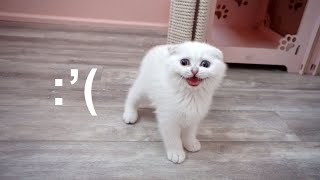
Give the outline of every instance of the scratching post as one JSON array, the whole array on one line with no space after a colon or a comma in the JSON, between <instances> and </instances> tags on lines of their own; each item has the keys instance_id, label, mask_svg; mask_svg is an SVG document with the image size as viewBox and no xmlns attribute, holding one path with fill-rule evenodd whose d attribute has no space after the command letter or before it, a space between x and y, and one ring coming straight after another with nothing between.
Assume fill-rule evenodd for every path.
<instances>
[{"instance_id":1,"label":"scratching post","mask_svg":"<svg viewBox=\"0 0 320 180\"><path fill-rule=\"evenodd\" d=\"M197 15L196 22L195 35L193 40L196 41L205 42L206 40L206 32L208 28L207 28L209 23L210 11L212 8L211 9L212 0L199 0L199 7Z\"/></svg>"},{"instance_id":2,"label":"scratching post","mask_svg":"<svg viewBox=\"0 0 320 180\"><path fill-rule=\"evenodd\" d=\"M169 21L168 34L167 43L171 44L174 43L180 43L186 41L205 41L206 33L207 26L211 7L211 0L172 0L170 7L170 16Z\"/></svg>"}]
</instances>

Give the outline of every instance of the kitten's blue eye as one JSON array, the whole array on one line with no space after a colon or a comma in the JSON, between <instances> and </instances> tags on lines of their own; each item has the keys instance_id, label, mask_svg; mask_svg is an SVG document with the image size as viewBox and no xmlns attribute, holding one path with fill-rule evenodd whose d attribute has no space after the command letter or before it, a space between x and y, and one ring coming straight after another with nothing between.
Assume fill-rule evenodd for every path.
<instances>
[{"instance_id":1,"label":"kitten's blue eye","mask_svg":"<svg viewBox=\"0 0 320 180\"><path fill-rule=\"evenodd\" d=\"M210 62L206 60L203 60L200 64L200 66L207 68L211 67L210 66Z\"/></svg>"},{"instance_id":2,"label":"kitten's blue eye","mask_svg":"<svg viewBox=\"0 0 320 180\"><path fill-rule=\"evenodd\" d=\"M181 65L184 66L190 65L190 61L187 59L181 59L180 62Z\"/></svg>"}]
</instances>

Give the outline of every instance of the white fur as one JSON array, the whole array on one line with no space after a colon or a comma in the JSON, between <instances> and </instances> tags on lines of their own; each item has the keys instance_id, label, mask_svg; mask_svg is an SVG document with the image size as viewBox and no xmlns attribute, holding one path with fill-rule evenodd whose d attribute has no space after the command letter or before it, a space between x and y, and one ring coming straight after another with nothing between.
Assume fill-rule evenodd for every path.
<instances>
[{"instance_id":1,"label":"white fur","mask_svg":"<svg viewBox=\"0 0 320 180\"><path fill-rule=\"evenodd\" d=\"M226 66L223 60L223 55L221 51L214 47L204 43L194 42L187 42L176 45L162 45L152 48L143 59L138 77L129 91L125 106L125 110L123 116L125 123L136 123L138 116L137 110L141 97L145 96L149 98L156 109L156 114L158 121L159 129L162 136L169 160L175 163L180 163L184 161L185 157L185 153L183 147L187 150L192 152L199 151L201 147L200 142L196 139L197 130L199 123L206 115L209 110L211 104L211 100L215 90L219 85L225 75ZM196 87L188 85L185 78L192 77L191 67L198 67L199 71L197 77L203 79L201 83ZM190 59L190 66L182 66L179 61L184 58ZM211 64L208 69L199 65L202 60L208 60Z\"/></svg>"}]
</instances>

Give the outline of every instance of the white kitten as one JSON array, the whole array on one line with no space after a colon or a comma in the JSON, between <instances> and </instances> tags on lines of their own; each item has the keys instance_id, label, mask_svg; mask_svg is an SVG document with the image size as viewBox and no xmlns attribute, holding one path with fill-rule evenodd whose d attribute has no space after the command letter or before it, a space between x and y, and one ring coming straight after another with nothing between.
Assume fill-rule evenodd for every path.
<instances>
[{"instance_id":1,"label":"white kitten","mask_svg":"<svg viewBox=\"0 0 320 180\"><path fill-rule=\"evenodd\" d=\"M207 44L196 42L185 42L185 43L174 45L163 45L152 48L143 59L138 77L129 91L125 106L125 110L123 116L125 123L136 123L138 116L137 107L142 96L148 97L156 109L156 114L160 131L166 148L168 159L175 163L180 163L184 161L185 157L185 153L183 147L187 150L193 152L200 150L201 145L196 136L199 123L206 115L209 110L214 91L219 85L225 75L226 65L223 61L223 55L220 50Z\"/></svg>"}]
</instances>

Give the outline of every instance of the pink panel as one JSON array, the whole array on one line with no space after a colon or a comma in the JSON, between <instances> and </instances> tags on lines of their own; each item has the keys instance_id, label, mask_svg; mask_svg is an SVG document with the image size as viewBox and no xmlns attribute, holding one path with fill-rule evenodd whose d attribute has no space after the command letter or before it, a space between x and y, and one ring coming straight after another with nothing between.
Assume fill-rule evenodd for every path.
<instances>
[{"instance_id":1,"label":"pink panel","mask_svg":"<svg viewBox=\"0 0 320 180\"><path fill-rule=\"evenodd\" d=\"M26 19L47 19L52 20L56 19L61 21L65 19L68 21L72 20L77 21L96 21L104 23L108 23L109 22L117 24L118 23L122 24L124 23L141 25L162 26L167 26L169 16L170 0L25 0L0 0L0 15L1 19L8 17L20 19L19 17Z\"/></svg>"},{"instance_id":2,"label":"pink panel","mask_svg":"<svg viewBox=\"0 0 320 180\"><path fill-rule=\"evenodd\" d=\"M254 0L246 1L248 0L239 1L240 4L236 3L238 2L234 0L217 0L216 4L217 5L212 7L212 12L216 12L221 14L219 15L215 14L215 17L214 24L219 25L224 25L240 27L254 27L262 21L265 17L265 13L267 9L268 1L269 0Z\"/></svg>"}]
</instances>

